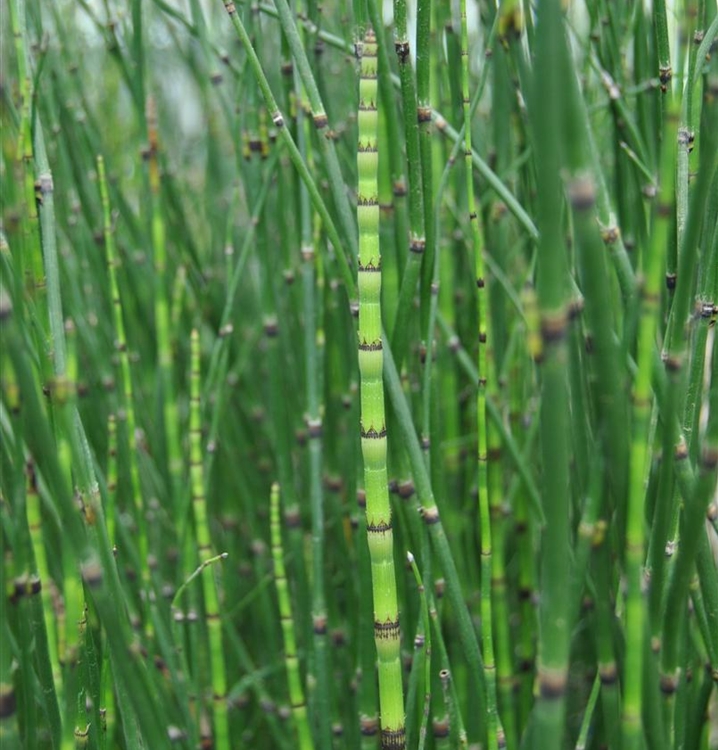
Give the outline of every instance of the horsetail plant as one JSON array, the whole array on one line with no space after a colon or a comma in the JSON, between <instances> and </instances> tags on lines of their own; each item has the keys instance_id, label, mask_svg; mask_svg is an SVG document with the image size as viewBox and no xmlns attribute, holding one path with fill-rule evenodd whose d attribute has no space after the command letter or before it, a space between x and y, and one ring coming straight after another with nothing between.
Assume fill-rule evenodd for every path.
<instances>
[{"instance_id":1,"label":"horsetail plant","mask_svg":"<svg viewBox=\"0 0 718 750\"><path fill-rule=\"evenodd\" d=\"M358 178L357 201L357 220L359 229L358 280L359 299L358 326L361 412L360 421L366 500L366 529L371 561L375 643L377 648L381 734L382 748L405 748L405 730L400 650L400 630L393 548L392 514L389 501L386 459L387 451L387 437L382 376L383 366L381 313L381 251L379 245L379 212L377 179L378 163L377 122L377 43L373 31L369 28L365 34L360 63L357 166Z\"/></svg>"},{"instance_id":2,"label":"horsetail plant","mask_svg":"<svg viewBox=\"0 0 718 750\"><path fill-rule=\"evenodd\" d=\"M190 478L195 535L200 566L205 565L213 556L204 486L202 438L201 400L200 343L198 329L193 329L191 333L190 410ZM230 744L227 697L227 685L218 590L213 567L201 576L210 652L210 672L213 705L214 745L220 750L229 750Z\"/></svg>"},{"instance_id":3,"label":"horsetail plant","mask_svg":"<svg viewBox=\"0 0 718 750\"><path fill-rule=\"evenodd\" d=\"M311 750L314 746L309 724L297 653L295 631L287 580L281 532L280 487L276 482L271 486L270 509L271 541L274 573L285 652L286 668L291 707L298 738L300 750Z\"/></svg>"},{"instance_id":4,"label":"horsetail plant","mask_svg":"<svg viewBox=\"0 0 718 750\"><path fill-rule=\"evenodd\" d=\"M489 494L489 454L486 404L487 384L492 375L488 353L489 344L488 305L488 295L483 255L484 251L477 204L475 200L472 158L472 143L469 88L469 60L466 0L461 1L461 15L462 100L464 121L464 142L466 191L471 235L471 247L474 257L475 281L477 293L478 372L477 411L478 444L477 451L479 519L480 529L482 638L484 677L487 694L487 729L489 748L495 749L505 744L505 738L498 713L496 683L496 665L494 653L494 617L492 603L493 585L491 498Z\"/></svg>"},{"instance_id":5,"label":"horsetail plant","mask_svg":"<svg viewBox=\"0 0 718 750\"><path fill-rule=\"evenodd\" d=\"M718 664L718 570L716 566L718 185L715 150L718 10L715 0L646 3L490 2L220 2L8 0L8 22L0 30L0 312L0 746L97 750L200 747L433 748L465 747L714 750Z\"/></svg>"},{"instance_id":6,"label":"horsetail plant","mask_svg":"<svg viewBox=\"0 0 718 750\"><path fill-rule=\"evenodd\" d=\"M98 155L96 162L100 194L103 213L103 232L110 286L110 293L116 355L119 360L119 374L121 398L121 414L125 423L129 458L130 498L131 505L138 527L138 549L145 591L148 596L150 591L149 569L144 563L148 554L148 543L145 520L145 510L140 480L137 453L137 432L131 371L117 271L120 261L115 247L109 194L103 155ZM115 418L112 434L111 448L117 439ZM115 520L113 516L109 522L108 531L114 531ZM115 496L117 486L111 486L107 489ZM116 472L116 456L112 456L112 466ZM115 544L114 533L110 534L110 541ZM149 617L145 625L151 628ZM114 517L114 507L110 511Z\"/></svg>"}]
</instances>

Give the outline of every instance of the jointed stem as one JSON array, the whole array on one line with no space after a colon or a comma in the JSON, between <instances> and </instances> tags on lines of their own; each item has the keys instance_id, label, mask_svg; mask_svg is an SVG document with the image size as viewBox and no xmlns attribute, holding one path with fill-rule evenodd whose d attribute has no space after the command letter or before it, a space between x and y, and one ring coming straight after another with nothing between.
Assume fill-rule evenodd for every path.
<instances>
[{"instance_id":1,"label":"jointed stem","mask_svg":"<svg viewBox=\"0 0 718 750\"><path fill-rule=\"evenodd\" d=\"M195 328L191 334L190 433L190 477L198 556L201 565L207 562L212 556L212 551L204 489L204 479L202 449L201 407L200 401L201 385L200 360L200 345L198 332ZM210 669L214 709L214 743L217 750L229 750L230 745L227 709L227 686L219 605L218 590L213 571L208 571L202 578L203 590L211 659Z\"/></svg>"},{"instance_id":2,"label":"jointed stem","mask_svg":"<svg viewBox=\"0 0 718 750\"><path fill-rule=\"evenodd\" d=\"M483 253L483 239L479 224L478 206L475 200L470 119L468 47L468 32L466 16L466 0L462 0L461 8L462 70L462 94L464 121L464 143L466 186L477 292L478 344L478 370L479 376L477 396L478 443L478 489L481 545L481 600L482 640L484 664L484 675L487 693L488 748L498 748L503 742L503 731L498 714L496 691L496 667L494 655L492 597L492 540L488 472L488 437L486 405L487 383L492 374L489 370L488 343L488 302Z\"/></svg>"},{"instance_id":3,"label":"jointed stem","mask_svg":"<svg viewBox=\"0 0 718 750\"><path fill-rule=\"evenodd\" d=\"M289 694L293 716L298 735L300 750L310 750L314 747L309 725L297 654L295 632L283 555L283 548L281 536L280 503L280 489L278 484L274 483L271 488L270 505L271 544L275 578L284 643L287 678L289 686ZM327 721L327 716L321 716L320 721Z\"/></svg>"},{"instance_id":4,"label":"jointed stem","mask_svg":"<svg viewBox=\"0 0 718 750\"><path fill-rule=\"evenodd\" d=\"M361 440L364 463L364 479L366 498L367 535L371 561L374 610L374 629L378 660L382 748L405 748L405 731L402 678L400 658L400 633L393 551L393 535L386 466L387 442L382 375L383 365L381 313L381 260L379 244L379 232L377 118L377 47L375 35L371 30L366 33L362 54L359 103L358 184L357 211L359 231L358 281L359 297L359 365L361 377Z\"/></svg>"}]
</instances>

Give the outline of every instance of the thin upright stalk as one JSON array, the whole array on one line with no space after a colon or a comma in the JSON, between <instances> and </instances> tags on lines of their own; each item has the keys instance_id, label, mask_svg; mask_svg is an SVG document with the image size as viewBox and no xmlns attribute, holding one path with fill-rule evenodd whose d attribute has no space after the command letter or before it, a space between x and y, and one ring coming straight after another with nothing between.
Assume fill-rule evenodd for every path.
<instances>
[{"instance_id":1,"label":"thin upright stalk","mask_svg":"<svg viewBox=\"0 0 718 750\"><path fill-rule=\"evenodd\" d=\"M396 33L395 46L398 61L400 85L404 112L405 134L409 180L409 220L410 224L409 253L401 282L396 316L392 333L392 344L397 365L400 370L407 351L409 318L419 276L426 244L423 198L424 194L418 120L414 115L417 110L416 86L411 60L411 47L408 32L406 0L394 0L394 17Z\"/></svg>"},{"instance_id":2,"label":"thin upright stalk","mask_svg":"<svg viewBox=\"0 0 718 750\"><path fill-rule=\"evenodd\" d=\"M330 706L327 639L328 635L328 621L325 592L325 496L322 484L323 444L322 396L324 353L324 332L321 324L323 280L322 267L314 246L313 212L306 187L300 184L299 189L303 308L304 318L304 350L306 415L309 461L309 492L311 508L312 546L312 627L316 686L314 690L314 707L318 722L318 746L324 750L331 747ZM300 110L297 139L300 151L310 164L310 123Z\"/></svg>"},{"instance_id":3,"label":"thin upright stalk","mask_svg":"<svg viewBox=\"0 0 718 750\"><path fill-rule=\"evenodd\" d=\"M110 285L115 347L118 353L119 363L119 389L121 393L121 417L125 422L125 431L129 454L130 498L138 529L138 537L137 541L144 587L148 594L150 589L149 566L144 564L148 555L148 544L145 520L145 510L139 474L135 404L128 348L123 315L122 302L117 276L117 272L120 262L116 249L104 158L99 154L96 159L100 195L103 214L103 233ZM114 532L114 517L110 522L110 527ZM110 541L115 544L114 533L110 537Z\"/></svg>"},{"instance_id":4,"label":"thin upright stalk","mask_svg":"<svg viewBox=\"0 0 718 750\"><path fill-rule=\"evenodd\" d=\"M488 340L489 321L488 296L485 271L483 234L479 222L479 214L474 192L474 178L472 158L472 140L470 112L468 30L466 0L461 1L461 15L462 98L464 121L464 148L466 191L471 232L471 250L473 254L475 279L477 292L478 388L477 392L478 466L478 492L481 569L481 633L483 656L484 677L487 693L487 723L488 747L493 750L504 744L505 739L498 714L495 659L494 652L492 598L492 538L488 472L488 438L486 400L488 379L494 375L489 371Z\"/></svg>"},{"instance_id":5,"label":"thin upright stalk","mask_svg":"<svg viewBox=\"0 0 718 750\"><path fill-rule=\"evenodd\" d=\"M359 322L358 326L361 414L360 419L366 501L367 535L371 561L374 615L374 629L378 660L381 734L382 748L405 748L405 732L402 678L400 655L400 632L393 550L392 514L389 500L386 459L387 441L382 375L383 365L381 311L381 257L379 243L379 233L377 117L377 44L373 31L369 30L365 36L360 67L359 117L357 216L359 231L358 280L359 298Z\"/></svg>"},{"instance_id":6,"label":"thin upright stalk","mask_svg":"<svg viewBox=\"0 0 718 750\"><path fill-rule=\"evenodd\" d=\"M633 431L631 444L628 504L626 516L626 560L627 582L626 625L627 641L633 645L626 652L624 698L622 716L622 742L625 750L632 750L641 746L643 734L641 716L644 661L645 606L643 592L643 572L645 539L644 518L645 485L648 468L649 442L649 428L652 405L651 381L659 304L662 267L670 225L675 167L677 112L671 109L668 114L662 149L657 201L651 241L643 257L644 285L641 294L641 317L639 323L637 354L637 372L633 385Z\"/></svg>"},{"instance_id":7,"label":"thin upright stalk","mask_svg":"<svg viewBox=\"0 0 718 750\"><path fill-rule=\"evenodd\" d=\"M283 546L281 536L280 490L278 483L272 483L270 497L270 512L271 542L275 583L277 593L285 652L285 661L291 707L299 742L299 750L311 750L314 746L309 725L306 705L297 655L296 639L284 559ZM319 716L320 721L327 721L328 716Z\"/></svg>"},{"instance_id":8,"label":"thin upright stalk","mask_svg":"<svg viewBox=\"0 0 718 750\"><path fill-rule=\"evenodd\" d=\"M204 474L202 448L200 344L198 331L193 329L191 335L190 408L190 479L198 558L201 566L213 557L204 487ZM219 606L219 592L213 568L201 577L209 641L211 686L213 699L214 745L218 750L229 750L230 744L227 698L227 683Z\"/></svg>"}]
</instances>

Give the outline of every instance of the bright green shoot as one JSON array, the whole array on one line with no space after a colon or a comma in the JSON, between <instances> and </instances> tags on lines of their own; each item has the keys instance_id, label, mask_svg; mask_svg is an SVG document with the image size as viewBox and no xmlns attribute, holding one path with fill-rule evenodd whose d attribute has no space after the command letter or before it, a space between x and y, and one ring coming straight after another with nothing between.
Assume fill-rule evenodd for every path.
<instances>
[{"instance_id":1,"label":"bright green shoot","mask_svg":"<svg viewBox=\"0 0 718 750\"><path fill-rule=\"evenodd\" d=\"M400 657L400 632L393 548L392 516L389 500L386 459L387 441L382 374L383 369L381 303L381 257L379 243L377 108L377 43L373 32L369 30L365 36L360 65L359 121L357 214L359 231L358 285L359 293L359 321L358 325L361 411L361 440L364 463L364 481L366 496L367 535L371 561L374 615L374 630L378 662L382 748L404 748L405 737L402 675Z\"/></svg>"}]
</instances>

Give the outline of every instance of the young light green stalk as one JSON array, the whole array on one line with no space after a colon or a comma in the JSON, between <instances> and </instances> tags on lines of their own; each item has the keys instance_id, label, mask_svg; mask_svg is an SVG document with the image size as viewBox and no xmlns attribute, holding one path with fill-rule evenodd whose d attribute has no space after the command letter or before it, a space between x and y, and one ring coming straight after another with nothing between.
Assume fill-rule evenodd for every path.
<instances>
[{"instance_id":1,"label":"young light green stalk","mask_svg":"<svg viewBox=\"0 0 718 750\"><path fill-rule=\"evenodd\" d=\"M307 710L297 654L295 633L286 573L281 533L280 502L280 485L275 482L271 486L270 507L271 545L274 568L274 572L284 644L287 676L291 706L298 737L300 750L311 750L314 746L308 720ZM329 717L321 716L320 721L327 721Z\"/></svg>"},{"instance_id":2,"label":"young light green stalk","mask_svg":"<svg viewBox=\"0 0 718 750\"><path fill-rule=\"evenodd\" d=\"M151 230L156 289L154 303L157 338L157 353L162 394L164 428L171 494L171 507L180 508L182 459L179 435L179 418L174 383L172 345L170 339L170 309L166 286L167 266L166 230L161 203L161 182L158 156L159 144L157 115L154 101L150 96L147 101L147 110L149 183L151 192Z\"/></svg>"},{"instance_id":3,"label":"young light green stalk","mask_svg":"<svg viewBox=\"0 0 718 750\"><path fill-rule=\"evenodd\" d=\"M136 423L134 407L134 397L129 358L117 272L120 262L116 252L104 158L98 154L97 159L98 180L103 213L103 229L108 268L115 340L115 347L118 353L120 368L119 372L122 409L126 424L126 435L129 447L131 502L138 529L138 548L142 570L143 586L148 594L150 589L149 566L145 564L148 556L148 549L145 519L145 511L140 482L136 436ZM109 516L108 532L115 527L114 513L110 512ZM151 620L147 617L145 626L150 635ZM117 470L115 457L111 455L112 465ZM112 544L116 541L113 534L109 537ZM115 488L111 486L110 491L115 495Z\"/></svg>"},{"instance_id":4,"label":"young light green stalk","mask_svg":"<svg viewBox=\"0 0 718 750\"><path fill-rule=\"evenodd\" d=\"M478 488L481 544L481 628L485 678L487 694L487 728L489 748L498 748L503 741L503 731L498 714L496 691L496 667L494 655L492 609L492 547L491 518L488 479L488 434L486 414L486 402L487 382L489 376L488 337L488 303L483 254L483 244L474 192L469 88L468 33L466 13L466 0L462 0L461 6L462 74L462 94L464 121L464 142L466 186L471 233L471 240L474 256L478 314L478 370L479 376L477 396L478 443Z\"/></svg>"},{"instance_id":5,"label":"young light green stalk","mask_svg":"<svg viewBox=\"0 0 718 750\"><path fill-rule=\"evenodd\" d=\"M190 412L190 478L198 556L201 566L212 557L212 552L204 488L203 458L202 453L201 396L200 342L197 330L193 329L191 335ZM202 578L202 583L211 658L210 668L214 705L214 746L219 750L229 750L230 744L227 708L227 686L217 585L213 571L208 571Z\"/></svg>"},{"instance_id":6,"label":"young light green stalk","mask_svg":"<svg viewBox=\"0 0 718 750\"><path fill-rule=\"evenodd\" d=\"M382 748L405 748L405 728L402 677L400 658L400 632L393 550L393 536L386 467L387 442L382 376L383 366L381 314L381 262L379 242L377 115L377 47L375 35L370 29L366 34L360 63L359 108L358 116L359 134L357 161L358 176L357 215L359 230L358 284L359 296L359 323L358 327L361 413L360 421L366 501L367 536L371 560L374 614L374 629L378 660Z\"/></svg>"},{"instance_id":7,"label":"young light green stalk","mask_svg":"<svg viewBox=\"0 0 718 750\"><path fill-rule=\"evenodd\" d=\"M643 572L645 539L644 520L644 505L649 449L649 432L652 404L651 380L653 369L655 338L659 314L661 276L670 226L671 202L675 169L677 113L672 109L668 114L663 142L658 193L651 241L643 258L644 285L641 294L641 316L639 324L636 360L638 369L633 385L633 432L630 456L629 494L626 522L626 568L627 572L626 639L633 646L626 651L624 697L622 717L622 745L627 750L640 747L643 735L641 719L645 617L645 606L643 592Z\"/></svg>"}]
</instances>

